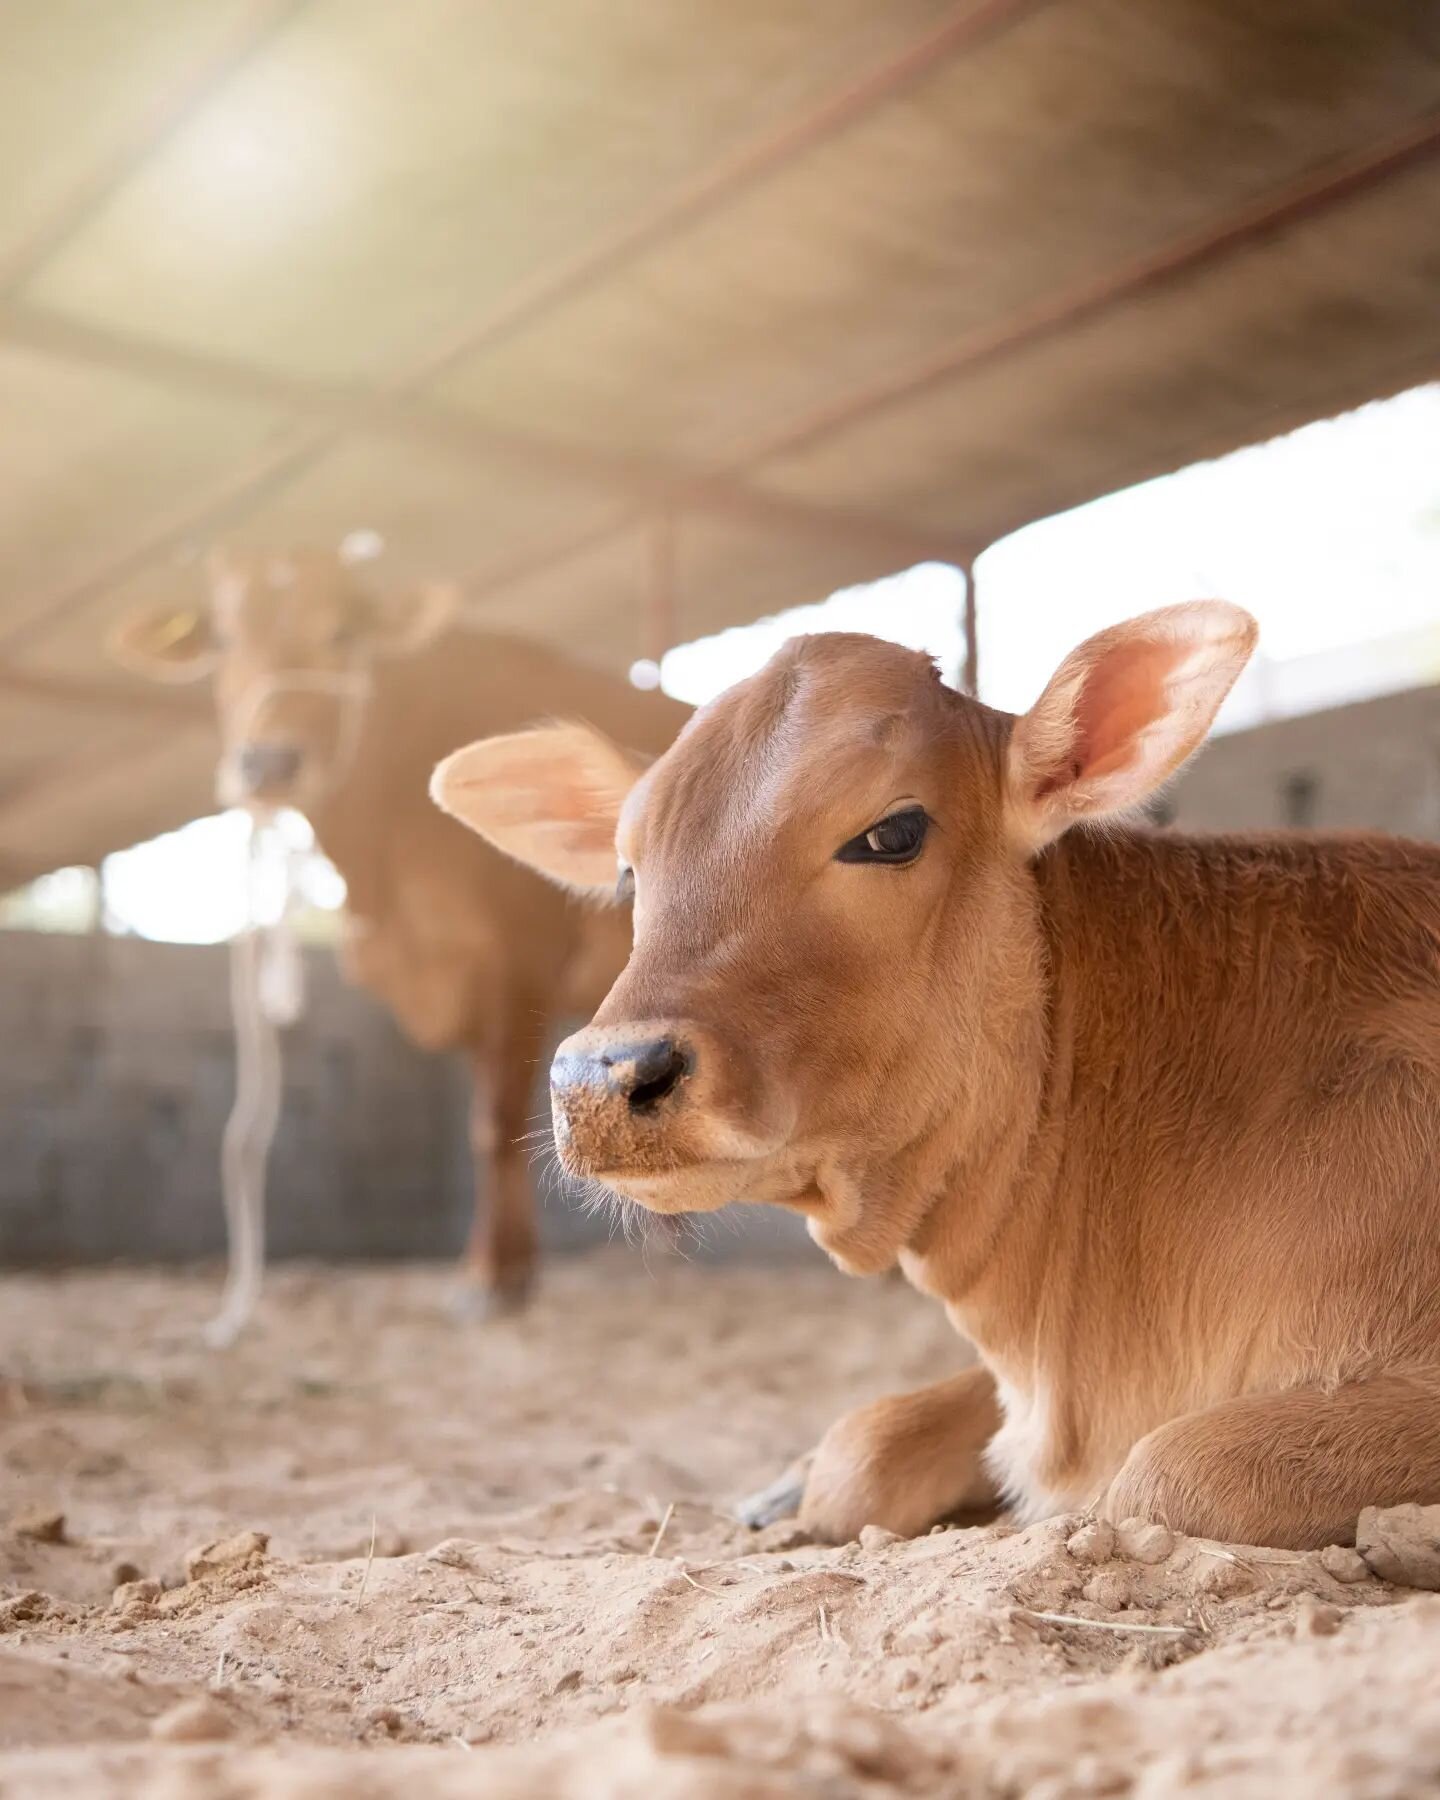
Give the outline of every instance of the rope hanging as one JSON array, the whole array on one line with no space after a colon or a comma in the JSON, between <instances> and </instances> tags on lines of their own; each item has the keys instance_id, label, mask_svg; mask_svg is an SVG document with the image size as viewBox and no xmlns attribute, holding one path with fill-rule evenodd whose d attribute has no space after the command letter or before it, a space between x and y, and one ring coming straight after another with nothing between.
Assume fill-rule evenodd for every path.
<instances>
[{"instance_id":1,"label":"rope hanging","mask_svg":"<svg viewBox=\"0 0 1440 1800\"><path fill-rule=\"evenodd\" d=\"M303 1008L303 968L294 931L297 853L273 818L252 816L246 866L247 921L230 945L230 985L236 1059L236 1094L222 1139L221 1176L228 1242L227 1277L220 1310L206 1329L207 1341L216 1348L232 1345L253 1314L261 1291L265 1249L266 1181L269 1155L279 1120L283 1070L279 1030L295 1022Z\"/></svg>"},{"instance_id":2,"label":"rope hanging","mask_svg":"<svg viewBox=\"0 0 1440 1800\"><path fill-rule=\"evenodd\" d=\"M230 945L230 986L236 1061L236 1096L222 1138L221 1183L227 1230L227 1277L220 1310L205 1331L214 1348L232 1345L254 1313L264 1277L267 1162L279 1121L283 1071L279 1030L295 1022L303 1008L303 969L294 931L299 855L271 813L251 809L247 851L245 924ZM372 691L371 675L359 667L340 670L287 670L262 678L246 693L237 712L234 740L243 743L258 726L270 701L290 691L332 696L340 706L337 741L317 793L324 794L349 772L358 748L364 706Z\"/></svg>"}]
</instances>

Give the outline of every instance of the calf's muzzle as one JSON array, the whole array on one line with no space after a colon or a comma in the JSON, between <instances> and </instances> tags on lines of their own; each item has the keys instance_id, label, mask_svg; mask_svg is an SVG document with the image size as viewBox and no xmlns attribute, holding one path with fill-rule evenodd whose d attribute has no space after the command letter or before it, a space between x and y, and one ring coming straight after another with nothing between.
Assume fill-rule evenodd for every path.
<instances>
[{"instance_id":1,"label":"calf's muzzle","mask_svg":"<svg viewBox=\"0 0 1440 1800\"><path fill-rule=\"evenodd\" d=\"M689 1046L670 1034L585 1042L593 1034L581 1033L562 1044L551 1066L551 1101L562 1107L577 1102L588 1107L609 1103L637 1114L651 1113L673 1095L695 1066L695 1056Z\"/></svg>"},{"instance_id":2,"label":"calf's muzzle","mask_svg":"<svg viewBox=\"0 0 1440 1800\"><path fill-rule=\"evenodd\" d=\"M247 742L240 747L235 756L236 768L242 792L246 795L263 796L266 792L292 784L300 773L302 758L300 749L292 744L273 742Z\"/></svg>"},{"instance_id":3,"label":"calf's muzzle","mask_svg":"<svg viewBox=\"0 0 1440 1800\"><path fill-rule=\"evenodd\" d=\"M687 1133L700 1057L699 1048L690 1034L669 1021L639 1021L611 1027L588 1027L560 1044L550 1071L551 1108L557 1142L564 1160L575 1172L591 1174L644 1170L669 1160Z\"/></svg>"}]
</instances>

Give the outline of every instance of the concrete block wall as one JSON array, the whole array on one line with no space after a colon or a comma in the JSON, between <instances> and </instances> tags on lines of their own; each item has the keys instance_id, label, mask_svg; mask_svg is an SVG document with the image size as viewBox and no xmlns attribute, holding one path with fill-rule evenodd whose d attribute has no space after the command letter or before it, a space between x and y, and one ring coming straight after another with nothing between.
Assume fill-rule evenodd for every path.
<instances>
[{"instance_id":1,"label":"concrete block wall","mask_svg":"<svg viewBox=\"0 0 1440 1800\"><path fill-rule=\"evenodd\" d=\"M234 1084L226 951L112 938L0 932L0 1260L11 1263L212 1255L224 1248L217 1151ZM469 1209L462 1097L448 1064L410 1051L379 1009L341 983L331 955L309 953L307 1017L285 1036L286 1090L271 1174L270 1237L275 1254L448 1254L462 1242Z\"/></svg>"},{"instance_id":2,"label":"concrete block wall","mask_svg":"<svg viewBox=\"0 0 1440 1800\"><path fill-rule=\"evenodd\" d=\"M218 1167L220 1139L235 1087L226 950L119 938L0 931L0 1265L187 1260L219 1255L225 1246ZM459 1255L472 1217L473 1182L468 1144L468 1076L458 1059L422 1055L405 1042L387 1014L365 994L345 986L331 952L306 952L307 1004L304 1019L284 1034L285 1098L269 1175L269 1254L334 1259ZM717 1232L714 1255L767 1255L807 1247L797 1222L754 1210L740 1229ZM542 1241L550 1252L604 1240L610 1227L552 1195L537 1206ZM537 1070L536 1113L543 1117L543 1087Z\"/></svg>"},{"instance_id":3,"label":"concrete block wall","mask_svg":"<svg viewBox=\"0 0 1440 1800\"><path fill-rule=\"evenodd\" d=\"M1246 830L1291 826L1328 830L1373 829L1425 839L1440 839L1440 687L1430 686L1269 724L1214 740L1188 770L1170 797L1174 825L1195 831Z\"/></svg>"},{"instance_id":4,"label":"concrete block wall","mask_svg":"<svg viewBox=\"0 0 1440 1800\"><path fill-rule=\"evenodd\" d=\"M106 1260L181 1260L216 1255L224 1248L217 1156L234 1080L226 951L103 937L72 937L0 931L0 1263L13 1265ZM271 1173L271 1254L321 1257L450 1256L462 1247L471 1212L466 1073L456 1061L416 1053L374 1001L344 984L328 951L307 952L308 1004L304 1020L286 1034L285 1100ZM1431 687L1254 729L1216 740L1177 786L1169 803L1176 826L1207 831L1309 824L1322 829L1368 827L1440 839L1440 688ZM810 1254L799 1222L767 1209L742 1209L712 1234L715 1256ZM552 1251L594 1242L609 1231L556 1196L540 1209L541 1237ZM543 1091L537 1070L536 1114L543 1117Z\"/></svg>"}]
</instances>

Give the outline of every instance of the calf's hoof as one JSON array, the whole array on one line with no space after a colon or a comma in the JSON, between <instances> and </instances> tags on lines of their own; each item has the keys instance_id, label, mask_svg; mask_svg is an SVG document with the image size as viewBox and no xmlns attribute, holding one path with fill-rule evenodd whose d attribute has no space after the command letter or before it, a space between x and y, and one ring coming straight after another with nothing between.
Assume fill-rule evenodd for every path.
<instances>
[{"instance_id":1,"label":"calf's hoof","mask_svg":"<svg viewBox=\"0 0 1440 1800\"><path fill-rule=\"evenodd\" d=\"M798 1515L805 1492L809 1459L807 1458L789 1469L772 1483L742 1500L735 1509L735 1515L740 1522L752 1529L758 1530Z\"/></svg>"},{"instance_id":2,"label":"calf's hoof","mask_svg":"<svg viewBox=\"0 0 1440 1800\"><path fill-rule=\"evenodd\" d=\"M533 1291L533 1280L528 1276L520 1281L494 1285L471 1278L463 1280L451 1296L448 1309L453 1320L459 1324L489 1323L516 1316L527 1308Z\"/></svg>"}]
</instances>

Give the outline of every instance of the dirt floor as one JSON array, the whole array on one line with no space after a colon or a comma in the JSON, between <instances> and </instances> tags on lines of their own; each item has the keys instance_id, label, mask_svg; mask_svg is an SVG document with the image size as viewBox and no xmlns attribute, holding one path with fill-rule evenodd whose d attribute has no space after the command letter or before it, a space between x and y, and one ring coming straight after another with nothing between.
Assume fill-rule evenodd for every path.
<instances>
[{"instance_id":1,"label":"dirt floor","mask_svg":"<svg viewBox=\"0 0 1440 1800\"><path fill-rule=\"evenodd\" d=\"M143 1272L6 1280L0 1301L0 1795L266 1796L715 1797L922 1795L1410 1795L1440 1791L1440 1598L1356 1578L1355 1555L1299 1556L1156 1538L1109 1544L1078 1517L830 1548L805 1545L784 1525L753 1535L729 1520L728 1504L771 1477L842 1409L958 1367L963 1355L936 1308L898 1284L848 1282L824 1268L651 1267L619 1248L552 1266L534 1311L521 1320L459 1329L443 1313L449 1277L437 1270L280 1271L254 1336L225 1356L198 1346L214 1279Z\"/></svg>"}]
</instances>

